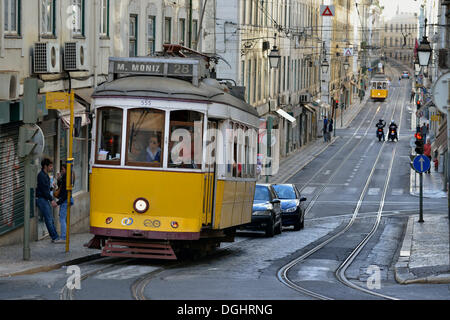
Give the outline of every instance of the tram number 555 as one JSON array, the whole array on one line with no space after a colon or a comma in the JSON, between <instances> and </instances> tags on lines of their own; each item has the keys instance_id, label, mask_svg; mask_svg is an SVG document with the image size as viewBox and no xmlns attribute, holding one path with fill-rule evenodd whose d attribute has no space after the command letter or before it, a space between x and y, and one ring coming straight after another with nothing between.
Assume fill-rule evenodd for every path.
<instances>
[{"instance_id":1,"label":"tram number 555","mask_svg":"<svg viewBox=\"0 0 450 320\"><path fill-rule=\"evenodd\" d=\"M143 106L145 106L150 107L151 105L151 100L147 99L144 99L140 101L140 105Z\"/></svg>"}]
</instances>

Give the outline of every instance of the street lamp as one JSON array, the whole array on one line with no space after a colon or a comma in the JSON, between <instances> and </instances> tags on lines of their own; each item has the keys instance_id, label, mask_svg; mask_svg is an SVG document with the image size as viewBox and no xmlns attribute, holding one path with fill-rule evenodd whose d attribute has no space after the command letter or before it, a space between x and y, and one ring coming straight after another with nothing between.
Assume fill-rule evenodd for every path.
<instances>
[{"instance_id":1,"label":"street lamp","mask_svg":"<svg viewBox=\"0 0 450 320\"><path fill-rule=\"evenodd\" d=\"M347 60L345 60L344 65L344 70L347 71L349 67L349 64Z\"/></svg>"},{"instance_id":2,"label":"street lamp","mask_svg":"<svg viewBox=\"0 0 450 320\"><path fill-rule=\"evenodd\" d=\"M325 57L321 64L321 66L322 74L326 74L327 73L329 68L329 64L326 58L327 57Z\"/></svg>"},{"instance_id":3,"label":"street lamp","mask_svg":"<svg viewBox=\"0 0 450 320\"><path fill-rule=\"evenodd\" d=\"M420 66L423 67L428 66L432 51L432 49L426 35L426 29L427 19L425 19L425 26L423 39L417 49L419 62Z\"/></svg>"},{"instance_id":4,"label":"street lamp","mask_svg":"<svg viewBox=\"0 0 450 320\"><path fill-rule=\"evenodd\" d=\"M268 56L271 69L272 68L277 68L279 67L279 63L281 59L281 56L279 55L279 51L277 47L278 46L273 46L273 47L269 55Z\"/></svg>"}]
</instances>

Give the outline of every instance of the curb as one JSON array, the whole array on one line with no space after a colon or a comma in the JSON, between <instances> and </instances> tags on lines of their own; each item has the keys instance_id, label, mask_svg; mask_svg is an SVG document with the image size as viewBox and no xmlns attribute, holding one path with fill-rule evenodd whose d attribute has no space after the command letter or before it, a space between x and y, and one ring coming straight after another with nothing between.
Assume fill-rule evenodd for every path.
<instances>
[{"instance_id":1,"label":"curb","mask_svg":"<svg viewBox=\"0 0 450 320\"><path fill-rule=\"evenodd\" d=\"M446 284L450 283L450 273L435 274L430 276L424 277L418 277L414 275L411 271L409 267L410 258L412 243L414 221L414 217L409 217L403 241L398 260L394 267L395 280L400 284L404 284L404 285L417 283L438 284Z\"/></svg>"},{"instance_id":2,"label":"curb","mask_svg":"<svg viewBox=\"0 0 450 320\"><path fill-rule=\"evenodd\" d=\"M46 272L61 268L61 267L69 265L82 263L94 260L99 259L102 257L100 253L90 255L65 261L65 262L58 263L51 265L46 265L25 270L7 274L4 274L0 275L0 278L18 276L25 275L29 275L42 272Z\"/></svg>"}]
</instances>

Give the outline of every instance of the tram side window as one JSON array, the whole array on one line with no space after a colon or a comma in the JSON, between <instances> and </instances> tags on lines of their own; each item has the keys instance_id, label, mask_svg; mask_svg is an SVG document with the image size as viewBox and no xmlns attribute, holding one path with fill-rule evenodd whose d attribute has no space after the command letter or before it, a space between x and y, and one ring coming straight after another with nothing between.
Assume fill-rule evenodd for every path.
<instances>
[{"instance_id":1,"label":"tram side window","mask_svg":"<svg viewBox=\"0 0 450 320\"><path fill-rule=\"evenodd\" d=\"M372 88L375 89L376 89L376 82L372 82Z\"/></svg>"},{"instance_id":2,"label":"tram side window","mask_svg":"<svg viewBox=\"0 0 450 320\"><path fill-rule=\"evenodd\" d=\"M129 110L127 128L127 145L126 164L134 166L146 166L161 167L162 165L163 153L163 140L165 121L165 112L160 110L145 108L135 109Z\"/></svg>"},{"instance_id":3,"label":"tram side window","mask_svg":"<svg viewBox=\"0 0 450 320\"><path fill-rule=\"evenodd\" d=\"M121 157L121 147L122 125L123 113L122 109L109 107L108 107L98 109L97 136L96 162L101 163L101 162L109 164L119 164Z\"/></svg>"},{"instance_id":4,"label":"tram side window","mask_svg":"<svg viewBox=\"0 0 450 320\"><path fill-rule=\"evenodd\" d=\"M169 144L169 161L168 168L174 168L201 169L203 154L203 124L204 118L203 114L195 111L183 110L173 111L170 113Z\"/></svg>"},{"instance_id":5,"label":"tram side window","mask_svg":"<svg viewBox=\"0 0 450 320\"><path fill-rule=\"evenodd\" d=\"M386 84L387 86L386 82L383 82L383 89L386 89Z\"/></svg>"}]
</instances>

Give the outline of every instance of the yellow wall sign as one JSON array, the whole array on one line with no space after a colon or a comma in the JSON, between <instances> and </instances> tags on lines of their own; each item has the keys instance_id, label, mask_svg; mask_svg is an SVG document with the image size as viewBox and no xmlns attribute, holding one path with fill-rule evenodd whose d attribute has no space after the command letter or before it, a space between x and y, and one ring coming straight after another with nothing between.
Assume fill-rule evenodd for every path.
<instances>
[{"instance_id":1,"label":"yellow wall sign","mask_svg":"<svg viewBox=\"0 0 450 320\"><path fill-rule=\"evenodd\" d=\"M74 93L72 92L71 94L63 92L48 92L50 93L46 93L46 108L49 109L69 109L70 107L70 99L74 100Z\"/></svg>"},{"instance_id":2,"label":"yellow wall sign","mask_svg":"<svg viewBox=\"0 0 450 320\"><path fill-rule=\"evenodd\" d=\"M431 115L431 121L440 121L440 115L436 114L438 115Z\"/></svg>"}]
</instances>

